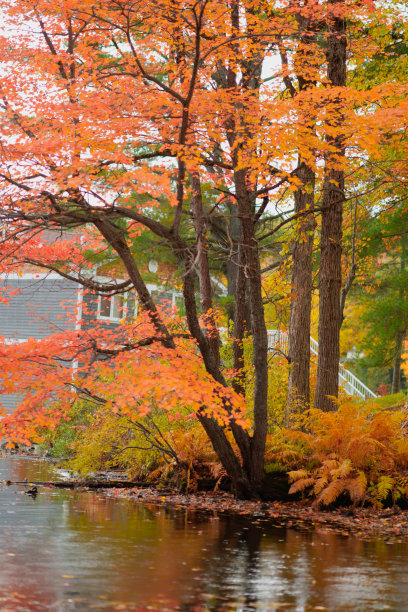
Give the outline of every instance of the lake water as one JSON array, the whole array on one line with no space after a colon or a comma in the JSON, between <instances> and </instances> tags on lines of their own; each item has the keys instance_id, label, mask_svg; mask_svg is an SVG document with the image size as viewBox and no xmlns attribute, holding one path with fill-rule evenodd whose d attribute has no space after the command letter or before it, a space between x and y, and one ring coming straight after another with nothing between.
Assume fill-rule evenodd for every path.
<instances>
[{"instance_id":1,"label":"lake water","mask_svg":"<svg viewBox=\"0 0 408 612\"><path fill-rule=\"evenodd\" d=\"M332 610L337 611L408 610L407 544L372 543L327 532L301 533L292 529L268 527L239 516L229 518L185 509L170 509L107 496L99 493L70 491L42 488L36 500L24 494L25 487L0 485L0 611L138 610L225 611L280 610L291 611ZM0 480L40 480L55 477L49 464L26 458L0 457Z\"/></svg>"}]
</instances>

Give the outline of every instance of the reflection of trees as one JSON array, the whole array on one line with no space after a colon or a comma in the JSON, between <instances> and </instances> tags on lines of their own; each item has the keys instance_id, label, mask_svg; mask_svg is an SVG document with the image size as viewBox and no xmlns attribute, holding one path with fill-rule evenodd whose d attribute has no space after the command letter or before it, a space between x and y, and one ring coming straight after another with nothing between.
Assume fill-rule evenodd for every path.
<instances>
[{"instance_id":1,"label":"reflection of trees","mask_svg":"<svg viewBox=\"0 0 408 612\"><path fill-rule=\"evenodd\" d=\"M15 481L22 481L26 478L28 481L35 480L54 480L56 476L55 470L51 462L29 457L5 457L0 459L2 466L1 471L2 473L1 480L6 478Z\"/></svg>"},{"instance_id":2,"label":"reflection of trees","mask_svg":"<svg viewBox=\"0 0 408 612\"><path fill-rule=\"evenodd\" d=\"M297 531L268 527L255 517L224 516L187 508L166 507L137 503L130 499L117 499L93 492L71 492L42 489L36 501L15 493L16 486L0 490L0 544L2 552L0 571L0 599L6 589L24 595L27 601L39 601L41 609L72 597L84 601L83 608L103 594L110 606L125 601L125 609L144 609L151 605L153 609L202 610L220 611L237 608L248 611L286 604L292 609L311 609L319 605L335 610L376 609L371 604L374 599L392 604L408 600L408 584L405 580L405 555L408 551L408 544L390 546L382 542L370 543L325 532L303 534ZM4 462L0 466L4 478L11 476L23 480L26 475L25 466L35 467L35 462L13 460L13 471L5 473ZM73 579L63 580L63 574L75 575ZM40 477L31 472L30 480Z\"/></svg>"}]
</instances>

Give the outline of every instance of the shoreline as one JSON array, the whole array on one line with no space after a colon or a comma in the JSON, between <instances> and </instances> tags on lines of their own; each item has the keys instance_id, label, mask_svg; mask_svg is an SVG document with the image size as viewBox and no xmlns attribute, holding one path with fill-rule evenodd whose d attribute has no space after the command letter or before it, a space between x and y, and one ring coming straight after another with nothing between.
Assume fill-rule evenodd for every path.
<instances>
[{"instance_id":1,"label":"shoreline","mask_svg":"<svg viewBox=\"0 0 408 612\"><path fill-rule=\"evenodd\" d=\"M253 519L259 524L266 523L271 526L294 529L305 532L325 530L346 537L352 536L367 541L384 541L390 544L408 542L408 511L397 508L358 508L342 507L331 510L313 508L310 502L304 501L250 501L237 499L230 493L223 491L212 492L204 490L194 493L182 493L174 489L156 487L146 484L130 484L124 488L87 486L87 482L84 480L75 486L75 490L98 492L110 497L130 499L135 502L182 509L191 509L208 513L216 513L226 517L236 515ZM26 453L5 453L10 457L29 459L53 463L52 459L30 453ZM46 483L39 483L40 488L48 488ZM109 474L105 472L105 480L109 483ZM111 474L117 477L118 473ZM49 483L50 488L54 485Z\"/></svg>"},{"instance_id":2,"label":"shoreline","mask_svg":"<svg viewBox=\"0 0 408 612\"><path fill-rule=\"evenodd\" d=\"M408 542L408 511L391 508L378 509L368 508L359 508L353 509L345 507L334 510L318 510L304 502L259 502L240 500L225 492L216 493L200 492L191 494L163 491L153 488L141 488L135 487L131 489L110 489L104 493L109 496L131 499L136 502L174 508L198 510L207 513L215 512L226 517L233 515L256 519L257 524L267 523L271 526L293 529L306 532L325 530L346 537L355 537L367 541L384 541L389 544Z\"/></svg>"}]
</instances>

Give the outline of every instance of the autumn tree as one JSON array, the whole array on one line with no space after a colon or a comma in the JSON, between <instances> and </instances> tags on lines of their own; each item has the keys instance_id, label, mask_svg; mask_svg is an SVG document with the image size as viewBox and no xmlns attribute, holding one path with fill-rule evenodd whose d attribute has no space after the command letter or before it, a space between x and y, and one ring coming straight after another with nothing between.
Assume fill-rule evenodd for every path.
<instances>
[{"instance_id":1,"label":"autumn tree","mask_svg":"<svg viewBox=\"0 0 408 612\"><path fill-rule=\"evenodd\" d=\"M18 1L4 7L11 33L2 37L3 69L1 79L4 139L1 154L1 225L7 229L2 245L2 270L17 270L27 263L54 271L83 285L87 289L110 294L131 289L136 291L142 311L138 320L124 323L118 331L88 330L19 346L2 346L3 390L26 389L26 397L16 414L2 420L2 431L10 437L29 438L38 426L50 426L65 415L74 390L134 419L150 410L152 399L174 408L178 402L191 406L240 496L258 496L262 490L268 407L268 341L265 321L262 264L268 253L268 241L279 229L305 217L313 222L310 194L317 183L321 192L315 212L322 215L321 296L321 341L325 348L320 359L319 405L325 407L338 385L334 365L337 339L326 333L335 301L339 310L339 264L346 142L361 154L377 144L376 103L381 99L382 109L405 103L402 89L397 99L381 91L358 92L345 88L345 25L347 8L343 2L291 3L287 9L259 0L148 2L141 0L65 0L57 5L46 0ZM144 281L133 240L145 229L150 230L178 263L186 318L170 317L157 306ZM226 371L220 359L220 339L210 269L213 229L220 218L231 247L229 256L233 262L235 366L233 373ZM240 345L248 310L253 341L254 377L254 404L247 407L240 379ZM124 279L101 284L84 246L91 252L110 248L122 265ZM282 56L282 39L296 65L296 74L308 84L289 97L281 90L290 69L273 61ZM285 190L297 194L295 217L284 214L280 223L273 219L273 204L280 202ZM75 230L75 240L45 245L41 234L46 230ZM298 246L306 239L307 258L310 262L310 230L300 221ZM351 11L361 21L370 17L363 3ZM25 362L25 369L16 376L16 365ZM59 397L58 407L45 400ZM65 366L75 362L75 373ZM159 213L166 202L166 215Z\"/></svg>"}]
</instances>

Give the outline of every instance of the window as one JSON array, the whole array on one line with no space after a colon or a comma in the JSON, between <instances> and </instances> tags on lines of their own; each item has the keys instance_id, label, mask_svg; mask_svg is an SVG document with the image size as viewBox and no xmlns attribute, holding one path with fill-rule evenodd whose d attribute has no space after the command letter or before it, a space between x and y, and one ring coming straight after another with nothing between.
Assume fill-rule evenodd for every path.
<instances>
[{"instance_id":1,"label":"window","mask_svg":"<svg viewBox=\"0 0 408 612\"><path fill-rule=\"evenodd\" d=\"M119 321L123 318L125 309L125 299L123 294L116 294L111 296L105 295L99 296L98 305L98 318L103 319L114 321Z\"/></svg>"}]
</instances>

